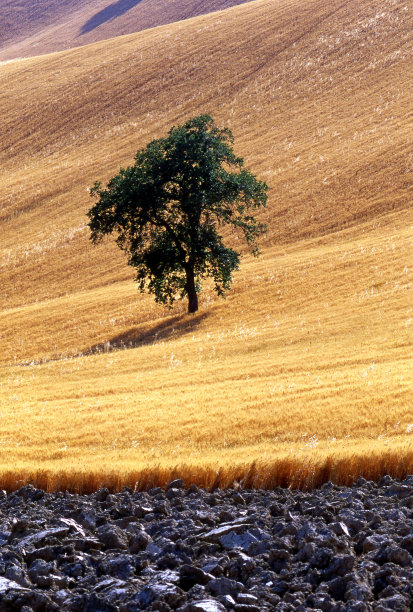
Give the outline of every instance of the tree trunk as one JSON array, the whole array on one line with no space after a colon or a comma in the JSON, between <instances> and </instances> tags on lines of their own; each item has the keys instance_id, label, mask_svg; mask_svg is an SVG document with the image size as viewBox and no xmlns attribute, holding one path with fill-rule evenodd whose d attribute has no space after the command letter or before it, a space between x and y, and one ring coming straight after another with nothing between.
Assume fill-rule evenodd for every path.
<instances>
[{"instance_id":1,"label":"tree trunk","mask_svg":"<svg viewBox=\"0 0 413 612\"><path fill-rule=\"evenodd\" d=\"M187 280L186 285L186 289L188 296L188 313L190 314L195 313L198 309L198 297L196 292L194 271L192 267L186 267L186 274Z\"/></svg>"}]
</instances>

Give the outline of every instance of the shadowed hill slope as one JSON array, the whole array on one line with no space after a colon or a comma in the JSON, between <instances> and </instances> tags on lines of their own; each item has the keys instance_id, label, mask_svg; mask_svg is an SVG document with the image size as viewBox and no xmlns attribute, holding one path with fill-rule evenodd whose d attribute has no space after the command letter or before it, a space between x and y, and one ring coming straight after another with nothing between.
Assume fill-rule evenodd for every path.
<instances>
[{"instance_id":1,"label":"shadowed hill slope","mask_svg":"<svg viewBox=\"0 0 413 612\"><path fill-rule=\"evenodd\" d=\"M34 4L31 0L0 0L0 60L32 56L67 49L165 24L216 11L248 1L248 0L91 0L87 2L79 0L40 0Z\"/></svg>"},{"instance_id":2,"label":"shadowed hill slope","mask_svg":"<svg viewBox=\"0 0 413 612\"><path fill-rule=\"evenodd\" d=\"M0 79L8 85L0 100L1 119L0 162L1 207L0 278L2 309L0 313L2 441L0 458L11 456L25 475L35 465L54 471L127 470L190 463L186 474L195 479L196 466L225 465L284 457L291 475L301 465L311 475L315 462L331 453L346 460L337 474L364 464L369 474L412 464L412 274L411 270L412 226L412 11L406 3L390 0L307 0L257 0L216 13L60 53L0 64ZM199 318L189 321L179 304L171 315L137 292L130 268L110 240L93 249L88 238L85 213L92 204L86 188L96 180L106 181L151 138L163 136L171 125L208 111L218 124L233 129L236 150L256 174L271 186L268 209L260 216L269 226L260 261L245 258L226 302L217 299L206 284ZM236 236L226 236L236 248Z\"/></svg>"}]
</instances>

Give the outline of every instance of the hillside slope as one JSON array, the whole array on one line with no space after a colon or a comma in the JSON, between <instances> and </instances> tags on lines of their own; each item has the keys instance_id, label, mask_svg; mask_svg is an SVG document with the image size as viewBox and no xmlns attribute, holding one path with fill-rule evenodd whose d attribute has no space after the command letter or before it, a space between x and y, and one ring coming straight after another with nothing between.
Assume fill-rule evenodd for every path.
<instances>
[{"instance_id":1,"label":"hillside slope","mask_svg":"<svg viewBox=\"0 0 413 612\"><path fill-rule=\"evenodd\" d=\"M413 239L412 180L412 10L404 3L391 0L331 0L257 0L216 13L60 53L0 64L0 78L8 85L0 100L1 117L0 162L1 207L0 278L2 309L0 313L2 423L0 457L14 456L15 465L27 475L35 464L47 470L106 474L115 468L127 476L134 470L172 469L186 461L188 478L195 480L205 466L232 467L259 459L285 461L291 478L300 466L311 475L317 462L333 454L343 474L361 469L365 474L412 469L412 284L411 255ZM218 300L206 285L199 315L189 319L180 303L171 314L136 292L132 273L111 240L93 249L89 241L85 213L92 204L86 188L96 180L107 180L150 139L165 134L170 126L205 111L234 131L236 149L250 168L270 185L269 207L260 217L269 227L260 260L245 258L227 301ZM226 238L237 247L236 236Z\"/></svg>"},{"instance_id":2,"label":"hillside slope","mask_svg":"<svg viewBox=\"0 0 413 612\"><path fill-rule=\"evenodd\" d=\"M30 0L0 0L0 61L21 57L28 57L75 47L121 35L139 31L161 25L216 11L248 1L249 0L115 0L90 0L86 2L79 0L39 0L35 3Z\"/></svg>"},{"instance_id":3,"label":"hillside slope","mask_svg":"<svg viewBox=\"0 0 413 612\"><path fill-rule=\"evenodd\" d=\"M87 237L85 212L90 205L85 187L110 177L121 165L130 164L137 149L152 137L165 134L171 125L197 113L210 112L218 123L232 128L238 151L271 187L269 211L264 216L269 225L267 245L285 243L337 230L383 216L393 211L411 208L412 50L412 18L403 5L389 0L376 17L376 2L307 2L304 11L299 0L262 0L210 15L63 53L0 65L0 76L8 85L0 101L1 117L0 177L3 195L0 216L5 231L1 246L4 261L0 274L4 307L18 306L32 300L33 265L35 261L37 299L51 298L131 275L123 271L123 259L110 247L91 249ZM101 257L110 248L111 257ZM82 267L82 274L71 272Z\"/></svg>"}]
</instances>

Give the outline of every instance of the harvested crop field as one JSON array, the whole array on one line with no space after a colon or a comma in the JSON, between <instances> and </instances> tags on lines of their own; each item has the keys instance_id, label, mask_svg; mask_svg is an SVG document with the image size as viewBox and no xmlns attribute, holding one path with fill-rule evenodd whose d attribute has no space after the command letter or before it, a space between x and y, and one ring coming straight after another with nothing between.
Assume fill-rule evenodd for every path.
<instances>
[{"instance_id":1,"label":"harvested crop field","mask_svg":"<svg viewBox=\"0 0 413 612\"><path fill-rule=\"evenodd\" d=\"M340 2L259 0L207 15L59 53L0 64L0 76L8 91L0 98L1 126L0 170L2 235L0 243L0 410L0 484L10 490L27 481L48 489L68 487L87 492L105 483L116 488L140 482L142 488L166 483L176 475L202 486L228 486L243 479L255 486L270 487L279 484L310 488L330 479L349 484L360 475L376 479L387 472L401 478L413 470L412 263L413 230L412 195L412 14L404 2ZM110 239L96 248L89 242L86 213L92 203L86 189L96 180L105 181L133 159L136 150L152 138L164 135L170 126L202 112L209 112L218 124L232 128L236 149L252 170L270 186L268 207L259 218L269 227L259 260L245 256L226 300L218 299L206 283L198 315L188 316L179 302L171 313L137 292L131 271ZM228 243L237 248L237 236L227 234Z\"/></svg>"}]
</instances>

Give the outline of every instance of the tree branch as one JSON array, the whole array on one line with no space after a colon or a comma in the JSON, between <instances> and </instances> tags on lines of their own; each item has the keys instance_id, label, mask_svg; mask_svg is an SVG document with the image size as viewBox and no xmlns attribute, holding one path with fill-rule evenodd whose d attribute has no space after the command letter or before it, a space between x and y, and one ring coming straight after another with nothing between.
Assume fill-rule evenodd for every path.
<instances>
[{"instance_id":1,"label":"tree branch","mask_svg":"<svg viewBox=\"0 0 413 612\"><path fill-rule=\"evenodd\" d=\"M159 227L164 227L168 232L172 238L184 262L186 261L187 254L181 243L177 237L176 234L168 222L162 219L160 219L155 215L152 222Z\"/></svg>"}]
</instances>

